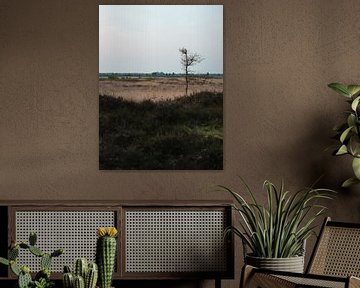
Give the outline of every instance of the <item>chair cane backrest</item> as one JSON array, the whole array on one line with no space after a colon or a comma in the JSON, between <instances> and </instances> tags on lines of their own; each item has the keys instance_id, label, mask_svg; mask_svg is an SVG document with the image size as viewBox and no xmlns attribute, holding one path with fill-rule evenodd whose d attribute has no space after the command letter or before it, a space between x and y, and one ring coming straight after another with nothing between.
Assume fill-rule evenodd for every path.
<instances>
[{"instance_id":1,"label":"chair cane backrest","mask_svg":"<svg viewBox=\"0 0 360 288\"><path fill-rule=\"evenodd\" d=\"M330 218L326 218L317 242L306 273L333 276L341 276L345 277L352 276L360 277L360 224L345 223L339 222L333 222Z\"/></svg>"}]
</instances>

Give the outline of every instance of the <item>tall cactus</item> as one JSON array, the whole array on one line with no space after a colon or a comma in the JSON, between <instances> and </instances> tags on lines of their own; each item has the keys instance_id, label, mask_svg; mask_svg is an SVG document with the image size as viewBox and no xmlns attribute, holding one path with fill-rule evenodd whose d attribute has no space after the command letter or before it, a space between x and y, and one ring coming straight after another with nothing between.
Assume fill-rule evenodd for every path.
<instances>
[{"instance_id":1,"label":"tall cactus","mask_svg":"<svg viewBox=\"0 0 360 288\"><path fill-rule=\"evenodd\" d=\"M115 227L109 227L103 228L97 228L97 234L99 238L97 240L96 255L96 259L99 270L99 280L100 288L110 288L111 286L112 276L114 269L116 254L116 237L118 232Z\"/></svg>"}]
</instances>

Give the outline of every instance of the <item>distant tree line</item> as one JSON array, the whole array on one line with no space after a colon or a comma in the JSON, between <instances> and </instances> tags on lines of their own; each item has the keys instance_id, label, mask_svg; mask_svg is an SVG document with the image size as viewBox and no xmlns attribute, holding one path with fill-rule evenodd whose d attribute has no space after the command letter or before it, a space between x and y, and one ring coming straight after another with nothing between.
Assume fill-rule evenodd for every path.
<instances>
[{"instance_id":1,"label":"distant tree line","mask_svg":"<svg viewBox=\"0 0 360 288\"><path fill-rule=\"evenodd\" d=\"M152 72L150 73L99 73L99 78L104 78L113 79L111 78L135 77L139 78L146 77L185 77L186 73L180 73L170 72L172 73L164 72ZM212 78L222 78L224 74L220 73L212 73L206 72L208 73L198 73L192 74L189 76L194 77L199 77L203 78L207 77Z\"/></svg>"}]
</instances>

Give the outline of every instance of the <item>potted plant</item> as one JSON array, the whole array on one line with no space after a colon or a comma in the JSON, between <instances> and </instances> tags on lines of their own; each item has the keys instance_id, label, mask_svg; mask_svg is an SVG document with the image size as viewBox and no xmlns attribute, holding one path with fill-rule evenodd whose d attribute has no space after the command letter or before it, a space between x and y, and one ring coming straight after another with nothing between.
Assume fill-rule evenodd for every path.
<instances>
[{"instance_id":1,"label":"potted plant","mask_svg":"<svg viewBox=\"0 0 360 288\"><path fill-rule=\"evenodd\" d=\"M229 192L234 198L236 202L233 206L240 216L239 227L232 226L227 228L225 233L233 232L235 235L240 237L245 248L244 253L245 263L256 267L274 270L283 271L298 272L302 273L304 268L304 248L305 242L314 232L316 219L324 213L326 207L318 204L318 200L325 199L331 199L331 195L334 191L327 189L315 189L311 187L302 189L295 193L285 190L282 182L280 189L268 180L264 181L264 186L267 196L267 202L265 206L260 204L256 199L253 193L246 183L241 179L252 201L247 201L238 193L224 186L218 186L223 190ZM248 249L251 253L245 253Z\"/></svg>"},{"instance_id":2,"label":"potted plant","mask_svg":"<svg viewBox=\"0 0 360 288\"><path fill-rule=\"evenodd\" d=\"M339 140L339 145L333 154L339 156L349 154L352 158L352 166L354 174L354 177L352 177L343 182L342 187L348 187L354 184L360 183L360 110L359 106L360 96L360 85L346 85L339 83L332 83L327 86L346 98L351 107L349 111L347 111L347 117L346 122L336 126L334 128L337 134L336 136Z\"/></svg>"},{"instance_id":3,"label":"potted plant","mask_svg":"<svg viewBox=\"0 0 360 288\"><path fill-rule=\"evenodd\" d=\"M76 287L83 288L96 288L96 285L98 277L98 267L96 263L90 262L85 258L82 257L75 260L73 272L69 266L64 266L64 272L62 278L63 288L72 288Z\"/></svg>"}]
</instances>

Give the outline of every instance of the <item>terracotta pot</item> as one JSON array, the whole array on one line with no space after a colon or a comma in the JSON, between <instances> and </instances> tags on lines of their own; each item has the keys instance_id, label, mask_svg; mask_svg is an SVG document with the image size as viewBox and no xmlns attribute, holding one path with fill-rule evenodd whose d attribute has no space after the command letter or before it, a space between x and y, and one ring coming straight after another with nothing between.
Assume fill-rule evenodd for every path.
<instances>
[{"instance_id":1,"label":"terracotta pot","mask_svg":"<svg viewBox=\"0 0 360 288\"><path fill-rule=\"evenodd\" d=\"M260 268L278 271L282 271L302 273L304 272L304 256L298 256L286 258L269 258L257 257L249 255L246 255L245 259L245 263L252 266Z\"/></svg>"}]
</instances>

